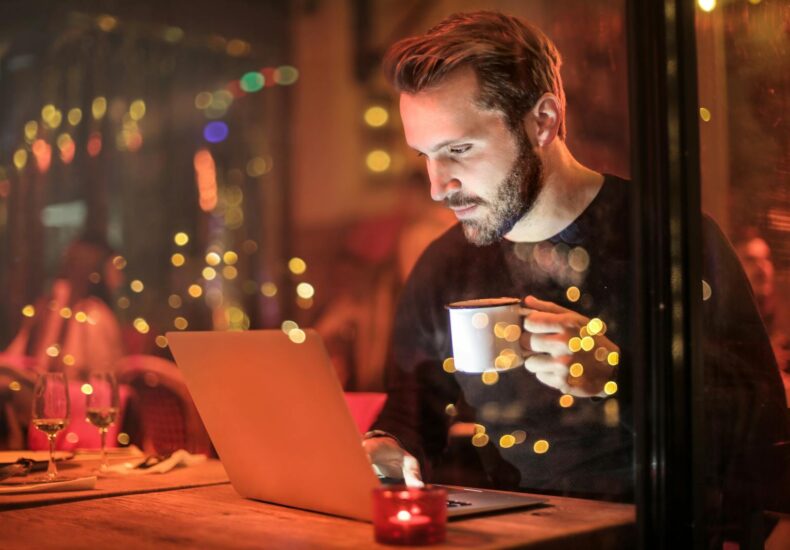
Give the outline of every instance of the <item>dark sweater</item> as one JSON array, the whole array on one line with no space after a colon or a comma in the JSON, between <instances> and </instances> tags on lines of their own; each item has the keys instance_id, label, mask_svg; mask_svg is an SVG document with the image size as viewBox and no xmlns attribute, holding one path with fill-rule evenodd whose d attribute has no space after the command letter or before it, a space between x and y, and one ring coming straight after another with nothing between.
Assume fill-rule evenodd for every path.
<instances>
[{"instance_id":1,"label":"dark sweater","mask_svg":"<svg viewBox=\"0 0 790 550\"><path fill-rule=\"evenodd\" d=\"M480 248L467 242L458 224L429 246L407 282L398 306L387 371L388 401L374 427L395 434L420 461L428 481L433 467L443 462L451 421L467 421L484 425L489 443L477 450L482 471L478 475L469 468L470 482L483 476L491 486L505 489L540 491L626 500L633 497L633 432L631 426L630 334L634 321L628 318L632 264L630 259L628 181L607 175L603 187L587 209L567 229L541 243L515 243L505 240ZM786 407L770 345L743 272L729 244L709 217L703 219L704 279L713 291L704 304L704 339L708 444L713 449L709 477L718 495L730 490L739 496L765 480L757 465L778 442L787 440ZM609 398L576 398L571 408L560 407L560 392L543 384L523 368L500 372L497 384L483 385L480 375L444 372L441 362L452 354L446 303L465 299L504 296L523 297L529 294L556 303L590 317L598 317L606 323L606 335L621 347L621 359L616 374L619 390ZM499 437L521 430L526 433L525 442L502 449ZM532 447L536 440L548 440L549 451L539 455ZM580 300L571 303L566 292L571 285L581 290Z\"/></svg>"}]
</instances>

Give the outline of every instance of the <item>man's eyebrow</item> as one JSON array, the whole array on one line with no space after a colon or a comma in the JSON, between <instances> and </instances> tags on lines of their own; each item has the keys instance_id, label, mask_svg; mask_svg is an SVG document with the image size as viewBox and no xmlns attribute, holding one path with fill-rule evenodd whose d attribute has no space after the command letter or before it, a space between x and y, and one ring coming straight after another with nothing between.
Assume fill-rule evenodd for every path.
<instances>
[{"instance_id":1,"label":"man's eyebrow","mask_svg":"<svg viewBox=\"0 0 790 550\"><path fill-rule=\"evenodd\" d=\"M454 143L462 141L467 138L460 137L462 138L458 138L448 139L441 142L432 148L431 147L430 152L434 152L438 151L447 146ZM411 146L409 147L422 154L422 151L416 147Z\"/></svg>"}]
</instances>

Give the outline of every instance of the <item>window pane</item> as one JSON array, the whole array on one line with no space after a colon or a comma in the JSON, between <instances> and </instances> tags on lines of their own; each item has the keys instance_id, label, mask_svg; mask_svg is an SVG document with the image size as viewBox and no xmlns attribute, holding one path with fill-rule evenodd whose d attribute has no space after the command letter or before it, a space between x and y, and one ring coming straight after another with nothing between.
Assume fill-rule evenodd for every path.
<instances>
[{"instance_id":1,"label":"window pane","mask_svg":"<svg viewBox=\"0 0 790 550\"><path fill-rule=\"evenodd\" d=\"M782 379L790 382L790 327L784 302L790 288L790 147L787 112L790 87L787 24L789 10L786 2L752 0L741 2L698 2L697 27L699 90L699 116L703 210L711 216L703 219L703 301L705 356L705 384L708 474L715 490L708 496L710 522L722 539L736 540L740 536L765 536L773 530L778 520L756 521L764 510L788 510L787 455L788 439L787 404ZM787 536L782 526L774 531L774 539ZM725 235L733 242L734 250L724 240Z\"/></svg>"}]
</instances>

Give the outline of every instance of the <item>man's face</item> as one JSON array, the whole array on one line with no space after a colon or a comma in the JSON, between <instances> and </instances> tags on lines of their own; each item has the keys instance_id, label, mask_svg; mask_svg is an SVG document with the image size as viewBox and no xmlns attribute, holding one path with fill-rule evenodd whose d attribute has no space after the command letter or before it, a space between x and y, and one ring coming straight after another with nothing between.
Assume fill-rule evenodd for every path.
<instances>
[{"instance_id":1,"label":"man's face","mask_svg":"<svg viewBox=\"0 0 790 550\"><path fill-rule=\"evenodd\" d=\"M437 87L414 94L401 93L400 108L407 144L425 157L431 185L431 197L452 209L461 223L468 240L477 245L489 244L505 236L512 228L531 208L541 188L542 173L540 160L533 151L523 130L514 133L507 126L505 115L498 111L483 109L476 101L479 91L476 77L471 69L461 69L451 75Z\"/></svg>"}]
</instances>

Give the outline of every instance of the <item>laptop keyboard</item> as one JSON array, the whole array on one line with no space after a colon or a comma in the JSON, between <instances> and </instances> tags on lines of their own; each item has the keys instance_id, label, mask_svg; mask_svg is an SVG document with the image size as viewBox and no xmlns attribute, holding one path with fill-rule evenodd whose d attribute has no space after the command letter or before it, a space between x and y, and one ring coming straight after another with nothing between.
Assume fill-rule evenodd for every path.
<instances>
[{"instance_id":1,"label":"laptop keyboard","mask_svg":"<svg viewBox=\"0 0 790 550\"><path fill-rule=\"evenodd\" d=\"M469 506L473 503L463 501L453 500L448 499L447 502L447 507L449 508L453 508L467 506Z\"/></svg>"}]
</instances>

